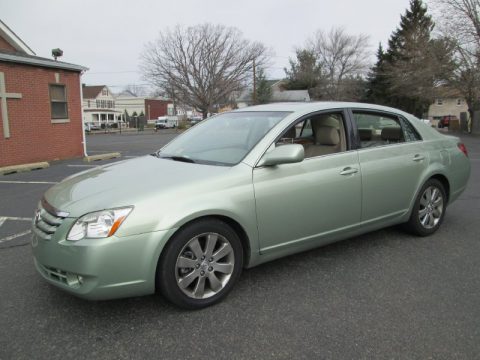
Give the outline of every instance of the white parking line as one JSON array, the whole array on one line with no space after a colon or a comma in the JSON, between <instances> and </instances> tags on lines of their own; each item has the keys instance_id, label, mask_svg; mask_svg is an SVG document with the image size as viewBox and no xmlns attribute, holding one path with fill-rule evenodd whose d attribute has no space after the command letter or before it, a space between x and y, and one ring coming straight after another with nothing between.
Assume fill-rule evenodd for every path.
<instances>
[{"instance_id":1,"label":"white parking line","mask_svg":"<svg viewBox=\"0 0 480 360\"><path fill-rule=\"evenodd\" d=\"M0 181L0 183L11 184L58 184L58 182L39 181L15 181L11 180L13 181Z\"/></svg>"},{"instance_id":2,"label":"white parking line","mask_svg":"<svg viewBox=\"0 0 480 360\"><path fill-rule=\"evenodd\" d=\"M0 217L0 228L2 226L7 219L4 217Z\"/></svg>"},{"instance_id":3,"label":"white parking line","mask_svg":"<svg viewBox=\"0 0 480 360\"><path fill-rule=\"evenodd\" d=\"M107 151L103 150L89 150L88 153L104 153ZM121 152L119 151L110 151L113 152Z\"/></svg>"},{"instance_id":4,"label":"white parking line","mask_svg":"<svg viewBox=\"0 0 480 360\"><path fill-rule=\"evenodd\" d=\"M98 165L91 165L77 164L79 165L73 164L69 164L66 166L71 167L98 167Z\"/></svg>"},{"instance_id":5,"label":"white parking line","mask_svg":"<svg viewBox=\"0 0 480 360\"><path fill-rule=\"evenodd\" d=\"M0 238L0 243L1 243L13 240L19 237L27 235L31 233L31 230L28 230L26 231L12 235L5 237L1 239Z\"/></svg>"},{"instance_id":6,"label":"white parking line","mask_svg":"<svg viewBox=\"0 0 480 360\"><path fill-rule=\"evenodd\" d=\"M32 221L32 218L24 217L12 217L4 216L0 216L0 220L4 219L2 220L6 221L5 220L24 221Z\"/></svg>"}]
</instances>

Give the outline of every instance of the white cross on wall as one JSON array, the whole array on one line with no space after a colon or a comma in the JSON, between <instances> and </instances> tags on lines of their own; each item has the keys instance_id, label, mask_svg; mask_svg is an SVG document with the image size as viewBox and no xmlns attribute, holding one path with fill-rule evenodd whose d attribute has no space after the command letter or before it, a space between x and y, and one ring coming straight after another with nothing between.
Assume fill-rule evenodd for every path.
<instances>
[{"instance_id":1,"label":"white cross on wall","mask_svg":"<svg viewBox=\"0 0 480 360\"><path fill-rule=\"evenodd\" d=\"M9 121L8 116L7 99L21 99L23 94L17 93L7 93L5 83L5 77L3 72L0 72L0 102L1 112L3 123L3 131L5 139L10 137Z\"/></svg>"}]
</instances>

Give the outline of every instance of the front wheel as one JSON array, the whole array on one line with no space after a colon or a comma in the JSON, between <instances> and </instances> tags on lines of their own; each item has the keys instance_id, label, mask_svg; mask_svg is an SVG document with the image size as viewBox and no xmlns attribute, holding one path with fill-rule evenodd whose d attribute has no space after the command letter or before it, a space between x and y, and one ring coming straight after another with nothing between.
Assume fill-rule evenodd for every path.
<instances>
[{"instance_id":1,"label":"front wheel","mask_svg":"<svg viewBox=\"0 0 480 360\"><path fill-rule=\"evenodd\" d=\"M415 202L410 218L406 225L408 230L413 233L420 236L427 236L434 233L440 226L444 218L446 207L446 193L443 184L439 181L435 179L429 179L424 185L420 191Z\"/></svg>"},{"instance_id":2,"label":"front wheel","mask_svg":"<svg viewBox=\"0 0 480 360\"><path fill-rule=\"evenodd\" d=\"M213 304L223 299L229 292L240 275L243 265L243 249L239 237L231 227L217 219L206 219L191 224L180 230L168 243L162 253L157 271L157 286L168 300L178 306L189 309L199 309Z\"/></svg>"}]
</instances>

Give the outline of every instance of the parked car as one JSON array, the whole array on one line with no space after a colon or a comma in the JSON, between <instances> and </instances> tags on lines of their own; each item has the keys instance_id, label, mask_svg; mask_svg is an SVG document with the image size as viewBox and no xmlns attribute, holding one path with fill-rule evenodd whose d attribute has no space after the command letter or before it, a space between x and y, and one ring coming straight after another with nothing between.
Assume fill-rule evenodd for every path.
<instances>
[{"instance_id":1,"label":"parked car","mask_svg":"<svg viewBox=\"0 0 480 360\"><path fill-rule=\"evenodd\" d=\"M443 116L439 121L437 126L440 128L449 127L450 125L450 121L453 120L458 120L458 118L454 115L446 115L448 116Z\"/></svg>"},{"instance_id":2,"label":"parked car","mask_svg":"<svg viewBox=\"0 0 480 360\"><path fill-rule=\"evenodd\" d=\"M67 178L46 191L34 216L32 243L35 267L44 279L64 290L87 299L108 299L150 294L158 290L172 303L185 308L197 309L219 302L231 290L244 268L249 268L285 256L396 224L402 224L412 233L421 236L432 235L441 226L448 206L465 190L470 173L470 165L465 146L455 137L442 135L407 113L391 108L365 104L324 102L320 103L274 104L250 107L207 119L183 133L152 155L97 167ZM130 186L141 178L143 186Z\"/></svg>"},{"instance_id":3,"label":"parked car","mask_svg":"<svg viewBox=\"0 0 480 360\"><path fill-rule=\"evenodd\" d=\"M100 126L96 123L92 122L88 122L86 123L85 124L85 131L89 132L91 131L100 130Z\"/></svg>"}]
</instances>

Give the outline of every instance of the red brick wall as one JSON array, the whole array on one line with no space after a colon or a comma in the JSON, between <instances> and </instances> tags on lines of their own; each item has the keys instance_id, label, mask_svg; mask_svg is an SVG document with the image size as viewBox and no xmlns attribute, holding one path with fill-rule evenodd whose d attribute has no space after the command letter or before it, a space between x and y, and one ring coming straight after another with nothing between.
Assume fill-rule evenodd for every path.
<instances>
[{"instance_id":1,"label":"red brick wall","mask_svg":"<svg viewBox=\"0 0 480 360\"><path fill-rule=\"evenodd\" d=\"M171 102L167 101L150 99L145 99L145 115L147 116L147 120L157 119L158 117L167 115L167 110L168 104Z\"/></svg>"},{"instance_id":2,"label":"red brick wall","mask_svg":"<svg viewBox=\"0 0 480 360\"><path fill-rule=\"evenodd\" d=\"M2 120L0 111L0 166L79 157L83 155L80 91L80 73L55 69L51 69L11 63L0 62L0 72L4 73L7 93L22 93L22 99L7 99L7 104L10 128L10 138L5 139L3 132ZM65 84L67 89L69 123L63 123L55 124L51 123L51 114L49 92L49 84L55 83L55 73L59 74L59 84Z\"/></svg>"},{"instance_id":3,"label":"red brick wall","mask_svg":"<svg viewBox=\"0 0 480 360\"><path fill-rule=\"evenodd\" d=\"M16 51L16 49L11 45L3 38L0 35L0 49L5 50L12 51Z\"/></svg>"}]
</instances>

